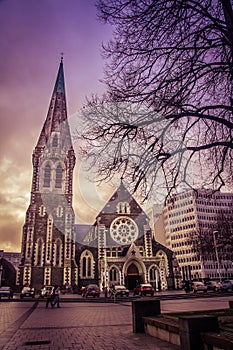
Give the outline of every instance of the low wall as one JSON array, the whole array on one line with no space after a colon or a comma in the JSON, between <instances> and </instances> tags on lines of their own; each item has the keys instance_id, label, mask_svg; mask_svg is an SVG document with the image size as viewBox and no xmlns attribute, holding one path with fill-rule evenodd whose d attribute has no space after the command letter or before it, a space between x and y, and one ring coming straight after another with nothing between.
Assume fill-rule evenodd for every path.
<instances>
[{"instance_id":1,"label":"low wall","mask_svg":"<svg viewBox=\"0 0 233 350\"><path fill-rule=\"evenodd\" d=\"M177 320L178 319L172 319L165 316L158 316L156 317L143 317L145 333L149 335L160 339L176 345L180 346L180 341L179 326Z\"/></svg>"},{"instance_id":2,"label":"low wall","mask_svg":"<svg viewBox=\"0 0 233 350\"><path fill-rule=\"evenodd\" d=\"M233 333L231 330L227 331L223 329L220 330L217 316L209 315L202 315L186 316L175 318L160 314L160 300L137 300L133 302L133 324L134 332L144 332L149 335L179 346L181 350L233 350ZM233 301L229 301L230 308L233 308Z\"/></svg>"}]
</instances>

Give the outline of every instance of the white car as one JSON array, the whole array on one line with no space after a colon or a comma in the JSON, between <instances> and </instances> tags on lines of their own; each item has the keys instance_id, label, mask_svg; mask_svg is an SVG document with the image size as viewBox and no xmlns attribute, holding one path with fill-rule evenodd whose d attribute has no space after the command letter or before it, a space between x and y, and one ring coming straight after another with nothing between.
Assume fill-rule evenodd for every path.
<instances>
[{"instance_id":1,"label":"white car","mask_svg":"<svg viewBox=\"0 0 233 350\"><path fill-rule=\"evenodd\" d=\"M116 285L112 288L111 293L112 295L117 297L118 296L124 296L128 297L130 292L129 291L124 285Z\"/></svg>"},{"instance_id":2,"label":"white car","mask_svg":"<svg viewBox=\"0 0 233 350\"><path fill-rule=\"evenodd\" d=\"M192 281L191 290L195 293L199 291L206 292L207 292L207 287L203 282L195 281L193 283Z\"/></svg>"},{"instance_id":3,"label":"white car","mask_svg":"<svg viewBox=\"0 0 233 350\"><path fill-rule=\"evenodd\" d=\"M208 281L205 283L207 287L207 290L211 290L215 292L217 292L221 290L221 286L222 286L221 282L217 281L213 281L212 280Z\"/></svg>"},{"instance_id":4,"label":"white car","mask_svg":"<svg viewBox=\"0 0 233 350\"><path fill-rule=\"evenodd\" d=\"M35 290L36 289L27 286L23 287L23 288L20 294L20 298L23 299L25 297L30 297L34 298L35 296Z\"/></svg>"},{"instance_id":5,"label":"white car","mask_svg":"<svg viewBox=\"0 0 233 350\"><path fill-rule=\"evenodd\" d=\"M43 298L47 296L47 293L50 289L52 292L53 293L55 289L55 288L54 286L45 286L41 289L40 293L40 297Z\"/></svg>"}]
</instances>

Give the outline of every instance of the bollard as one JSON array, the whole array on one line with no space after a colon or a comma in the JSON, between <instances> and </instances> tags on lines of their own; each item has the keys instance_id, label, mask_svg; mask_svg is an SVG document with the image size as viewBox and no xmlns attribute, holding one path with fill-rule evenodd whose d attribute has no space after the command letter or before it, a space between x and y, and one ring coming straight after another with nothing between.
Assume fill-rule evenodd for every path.
<instances>
[{"instance_id":1,"label":"bollard","mask_svg":"<svg viewBox=\"0 0 233 350\"><path fill-rule=\"evenodd\" d=\"M132 301L132 307L133 327L133 332L136 333L143 333L145 332L144 327L143 317L150 316L155 316L160 314L160 300L156 300L151 299L147 300L136 300Z\"/></svg>"}]
</instances>

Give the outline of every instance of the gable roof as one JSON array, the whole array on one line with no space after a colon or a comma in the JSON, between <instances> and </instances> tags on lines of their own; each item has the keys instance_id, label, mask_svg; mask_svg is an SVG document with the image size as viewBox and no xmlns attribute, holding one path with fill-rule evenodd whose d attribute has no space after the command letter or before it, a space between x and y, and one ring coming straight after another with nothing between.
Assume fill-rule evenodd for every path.
<instances>
[{"instance_id":1,"label":"gable roof","mask_svg":"<svg viewBox=\"0 0 233 350\"><path fill-rule=\"evenodd\" d=\"M141 207L133 197L129 191L127 190L122 181L120 185L112 195L101 211L98 213L97 217L101 216L103 214L111 214L116 212L116 208L118 203L122 202L122 203L126 202L129 203L131 210L132 213L136 214L140 214L142 213L146 215Z\"/></svg>"}]
</instances>

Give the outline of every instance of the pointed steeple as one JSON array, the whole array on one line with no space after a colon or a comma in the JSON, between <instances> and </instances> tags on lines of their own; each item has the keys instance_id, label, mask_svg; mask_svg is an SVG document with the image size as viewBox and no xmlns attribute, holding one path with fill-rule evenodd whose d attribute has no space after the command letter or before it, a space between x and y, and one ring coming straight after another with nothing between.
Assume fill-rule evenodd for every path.
<instances>
[{"instance_id":1,"label":"pointed steeple","mask_svg":"<svg viewBox=\"0 0 233 350\"><path fill-rule=\"evenodd\" d=\"M52 168L56 169L57 173L63 169L63 174L61 178L65 181L63 186L59 188L59 190L62 194L64 192L67 197L68 202L71 203L72 197L72 187L73 171L75 164L75 155L72 144L72 140L67 115L65 84L63 66L63 57L61 59L48 111L46 118L33 154L34 177L32 187L32 192L40 191L41 193L54 190L54 186L43 186L46 183L45 178L46 170L49 174L48 166L52 172ZM51 175L51 179L50 183L52 184L52 177L54 180L56 176ZM55 187L57 193L58 191L58 187ZM57 186L59 184L53 184Z\"/></svg>"},{"instance_id":2,"label":"pointed steeple","mask_svg":"<svg viewBox=\"0 0 233 350\"><path fill-rule=\"evenodd\" d=\"M63 122L66 122L67 118L66 96L65 91L64 71L63 68L63 58L62 56L60 63L58 72L54 88L52 95L48 112L47 117L43 126L40 136L38 140L37 147L44 147L47 143L53 131L57 131Z\"/></svg>"},{"instance_id":3,"label":"pointed steeple","mask_svg":"<svg viewBox=\"0 0 233 350\"><path fill-rule=\"evenodd\" d=\"M64 78L63 61L63 57L61 57L61 59L60 64L56 81L54 88L53 94L59 92L64 94L65 96L65 87Z\"/></svg>"}]
</instances>

